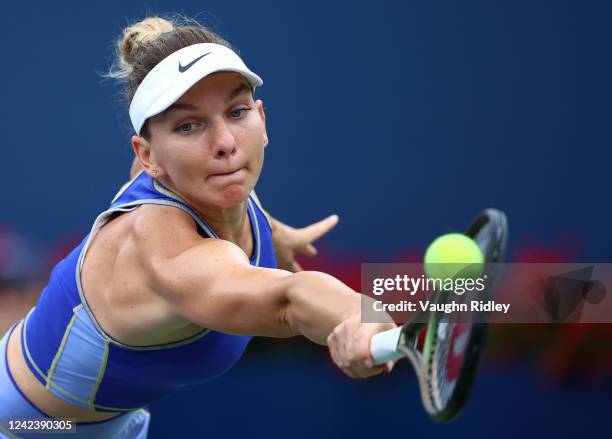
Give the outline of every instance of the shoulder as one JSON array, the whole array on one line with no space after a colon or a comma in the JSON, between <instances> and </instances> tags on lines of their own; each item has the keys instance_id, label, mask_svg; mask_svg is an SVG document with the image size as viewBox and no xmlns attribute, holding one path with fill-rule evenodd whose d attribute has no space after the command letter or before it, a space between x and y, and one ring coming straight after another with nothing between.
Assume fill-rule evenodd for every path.
<instances>
[{"instance_id":1,"label":"shoulder","mask_svg":"<svg viewBox=\"0 0 612 439\"><path fill-rule=\"evenodd\" d=\"M174 207L159 205L143 205L134 212L130 234L134 244L139 248L150 254L152 250L162 251L167 250L170 256L174 252L183 250L200 242L204 239L197 231L197 225L190 215L183 211Z\"/></svg>"},{"instance_id":2,"label":"shoulder","mask_svg":"<svg viewBox=\"0 0 612 439\"><path fill-rule=\"evenodd\" d=\"M226 240L202 237L198 232L197 225L190 215L179 209L167 206L151 205L143 205L133 220L133 227L131 233L134 245L145 269L155 276L166 271L168 267L177 263L186 263L186 261L193 261L200 264L206 261L209 266L230 262L249 262L246 254L236 245Z\"/></svg>"},{"instance_id":3,"label":"shoulder","mask_svg":"<svg viewBox=\"0 0 612 439\"><path fill-rule=\"evenodd\" d=\"M154 287L157 276L154 261L178 254L204 240L198 234L195 224L188 214L174 207L155 205L142 205L136 209L116 217L100 230L87 253L81 275L84 293L91 308L102 328L115 339L130 345L156 344L181 338L183 334L195 331L184 318L176 314L166 301L159 297Z\"/></svg>"}]
</instances>

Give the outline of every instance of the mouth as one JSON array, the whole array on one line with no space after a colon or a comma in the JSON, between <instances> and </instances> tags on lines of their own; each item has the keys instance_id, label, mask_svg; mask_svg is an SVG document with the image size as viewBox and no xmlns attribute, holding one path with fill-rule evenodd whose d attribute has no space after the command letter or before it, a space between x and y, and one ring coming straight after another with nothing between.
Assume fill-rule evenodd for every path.
<instances>
[{"instance_id":1,"label":"mouth","mask_svg":"<svg viewBox=\"0 0 612 439\"><path fill-rule=\"evenodd\" d=\"M212 174L207 177L210 183L217 184L230 184L239 183L245 178L246 174L246 169L244 166L233 171L222 173Z\"/></svg>"},{"instance_id":2,"label":"mouth","mask_svg":"<svg viewBox=\"0 0 612 439\"><path fill-rule=\"evenodd\" d=\"M230 176L239 172L243 169L245 168L241 167L233 171L230 171L225 173L221 173L211 174L210 177L225 176Z\"/></svg>"}]
</instances>

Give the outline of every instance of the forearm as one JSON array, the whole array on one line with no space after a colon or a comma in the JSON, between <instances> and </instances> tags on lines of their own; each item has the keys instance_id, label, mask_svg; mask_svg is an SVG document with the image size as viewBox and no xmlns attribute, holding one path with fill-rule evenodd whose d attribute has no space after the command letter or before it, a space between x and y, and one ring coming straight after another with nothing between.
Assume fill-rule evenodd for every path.
<instances>
[{"instance_id":1,"label":"forearm","mask_svg":"<svg viewBox=\"0 0 612 439\"><path fill-rule=\"evenodd\" d=\"M299 272L285 278L287 305L285 309L285 320L294 333L303 335L316 343L325 345L327 338L335 327L350 317L360 314L360 295L334 277L320 272Z\"/></svg>"}]
</instances>

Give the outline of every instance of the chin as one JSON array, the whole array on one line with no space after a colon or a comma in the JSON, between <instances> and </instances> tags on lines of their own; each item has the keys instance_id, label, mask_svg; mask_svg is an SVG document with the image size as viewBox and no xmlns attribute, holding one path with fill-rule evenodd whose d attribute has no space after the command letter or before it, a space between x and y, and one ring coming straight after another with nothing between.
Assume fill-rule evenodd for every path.
<instances>
[{"instance_id":1,"label":"chin","mask_svg":"<svg viewBox=\"0 0 612 439\"><path fill-rule=\"evenodd\" d=\"M246 188L236 185L232 185L222 190L219 197L219 206L224 208L228 208L236 206L242 203L247 200L249 195L251 191Z\"/></svg>"}]
</instances>

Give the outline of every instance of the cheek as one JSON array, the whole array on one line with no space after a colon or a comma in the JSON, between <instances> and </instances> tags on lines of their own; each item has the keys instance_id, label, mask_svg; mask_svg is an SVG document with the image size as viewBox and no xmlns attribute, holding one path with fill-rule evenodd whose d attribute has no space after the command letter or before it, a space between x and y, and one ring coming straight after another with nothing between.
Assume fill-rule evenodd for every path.
<instances>
[{"instance_id":1,"label":"cheek","mask_svg":"<svg viewBox=\"0 0 612 439\"><path fill-rule=\"evenodd\" d=\"M171 148L166 148L163 155L160 155L160 159L162 159L167 171L171 172L173 170L175 171L188 170L196 168L201 159L193 153L197 150L194 148L178 144L174 144Z\"/></svg>"},{"instance_id":2,"label":"cheek","mask_svg":"<svg viewBox=\"0 0 612 439\"><path fill-rule=\"evenodd\" d=\"M249 153L252 159L258 163L263 161L264 153L264 140L261 131L257 130L253 130L250 134L249 138L250 142L248 143L249 147Z\"/></svg>"},{"instance_id":3,"label":"cheek","mask_svg":"<svg viewBox=\"0 0 612 439\"><path fill-rule=\"evenodd\" d=\"M249 144L250 144L254 154L258 155L263 157L263 151L266 145L265 128L261 120L257 119L253 124L248 131L248 137L250 140Z\"/></svg>"},{"instance_id":4,"label":"cheek","mask_svg":"<svg viewBox=\"0 0 612 439\"><path fill-rule=\"evenodd\" d=\"M253 164L253 173L256 179L259 179L263 166L264 160L264 156L265 154L263 144L260 144L256 153L254 157Z\"/></svg>"}]
</instances>

